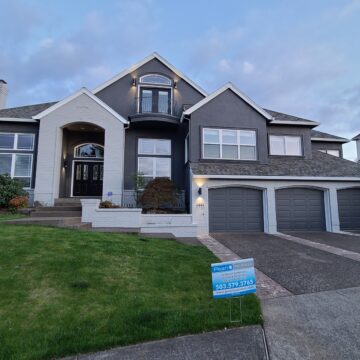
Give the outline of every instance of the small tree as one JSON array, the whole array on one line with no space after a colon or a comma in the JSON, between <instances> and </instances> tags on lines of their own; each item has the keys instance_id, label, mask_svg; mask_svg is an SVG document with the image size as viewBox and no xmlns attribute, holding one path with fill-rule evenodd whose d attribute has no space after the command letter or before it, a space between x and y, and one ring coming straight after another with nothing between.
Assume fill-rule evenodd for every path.
<instances>
[{"instance_id":1,"label":"small tree","mask_svg":"<svg viewBox=\"0 0 360 360\"><path fill-rule=\"evenodd\" d=\"M156 210L173 207L176 204L179 192L177 187L175 183L168 178L163 177L159 177L152 180L147 184L144 190L140 196L140 202L145 209L152 209Z\"/></svg>"},{"instance_id":2,"label":"small tree","mask_svg":"<svg viewBox=\"0 0 360 360\"><path fill-rule=\"evenodd\" d=\"M9 175L0 175L0 207L8 207L9 205L10 200L11 200L19 196L27 196L27 192L23 190L23 186L22 182L11 178Z\"/></svg>"}]
</instances>

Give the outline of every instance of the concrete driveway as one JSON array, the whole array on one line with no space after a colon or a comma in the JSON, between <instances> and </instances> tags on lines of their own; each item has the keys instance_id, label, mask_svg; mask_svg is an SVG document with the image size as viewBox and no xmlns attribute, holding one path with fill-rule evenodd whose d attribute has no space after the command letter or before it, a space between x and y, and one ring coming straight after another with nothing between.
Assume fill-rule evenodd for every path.
<instances>
[{"instance_id":1,"label":"concrete driveway","mask_svg":"<svg viewBox=\"0 0 360 360\"><path fill-rule=\"evenodd\" d=\"M289 291L294 294L301 294L332 290L348 288L360 286L360 262L349 259L320 250L286 240L276 236L262 233L253 233L249 234L235 233L218 233L212 235L215 239L243 258L253 257L257 268ZM354 243L358 242L358 238L354 236Z\"/></svg>"},{"instance_id":2,"label":"concrete driveway","mask_svg":"<svg viewBox=\"0 0 360 360\"><path fill-rule=\"evenodd\" d=\"M315 242L336 247L343 249L360 253L360 237L351 235L334 233L328 232L288 232L288 234L296 237L301 238Z\"/></svg>"}]
</instances>

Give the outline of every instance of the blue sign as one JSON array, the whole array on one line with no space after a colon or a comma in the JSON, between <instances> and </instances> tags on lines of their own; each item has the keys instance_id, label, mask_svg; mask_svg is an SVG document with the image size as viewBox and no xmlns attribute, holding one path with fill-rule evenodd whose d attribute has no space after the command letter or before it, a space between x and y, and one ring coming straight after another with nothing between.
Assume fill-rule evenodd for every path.
<instances>
[{"instance_id":1,"label":"blue sign","mask_svg":"<svg viewBox=\"0 0 360 360\"><path fill-rule=\"evenodd\" d=\"M211 264L213 295L215 299L222 298L236 297L256 292L256 279L255 275L254 262L253 258L248 259L219 263Z\"/></svg>"}]
</instances>

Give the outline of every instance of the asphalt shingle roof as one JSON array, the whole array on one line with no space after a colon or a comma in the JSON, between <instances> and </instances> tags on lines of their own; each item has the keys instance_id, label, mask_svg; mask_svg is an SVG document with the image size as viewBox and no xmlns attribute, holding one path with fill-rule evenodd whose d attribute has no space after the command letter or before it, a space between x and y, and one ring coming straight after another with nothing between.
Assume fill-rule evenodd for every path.
<instances>
[{"instance_id":1,"label":"asphalt shingle roof","mask_svg":"<svg viewBox=\"0 0 360 360\"><path fill-rule=\"evenodd\" d=\"M257 176L285 176L308 177L360 177L360 164L334 156L314 150L312 159L299 159L295 161L293 157L278 156L270 157L268 164L250 163L244 163L240 162L236 163L222 162L192 162L191 165L192 172L196 175L234 175Z\"/></svg>"},{"instance_id":2,"label":"asphalt shingle roof","mask_svg":"<svg viewBox=\"0 0 360 360\"><path fill-rule=\"evenodd\" d=\"M31 105L18 107L3 109L0 110L0 118L22 118L31 119L33 115L34 116L38 114L56 103L57 102L51 102L47 103L37 104Z\"/></svg>"},{"instance_id":3,"label":"asphalt shingle roof","mask_svg":"<svg viewBox=\"0 0 360 360\"><path fill-rule=\"evenodd\" d=\"M356 136L351 140L356 140L360 139L360 134L359 134Z\"/></svg>"},{"instance_id":4,"label":"asphalt shingle roof","mask_svg":"<svg viewBox=\"0 0 360 360\"><path fill-rule=\"evenodd\" d=\"M309 124L311 124L315 122L312 120L306 119L291 115L267 109L263 109L275 118L275 120L282 121L290 121L309 122Z\"/></svg>"},{"instance_id":5,"label":"asphalt shingle roof","mask_svg":"<svg viewBox=\"0 0 360 360\"><path fill-rule=\"evenodd\" d=\"M318 138L326 139L343 140L344 142L348 142L349 140L345 138L330 134L318 131L319 130L312 130L311 135L311 137Z\"/></svg>"}]
</instances>

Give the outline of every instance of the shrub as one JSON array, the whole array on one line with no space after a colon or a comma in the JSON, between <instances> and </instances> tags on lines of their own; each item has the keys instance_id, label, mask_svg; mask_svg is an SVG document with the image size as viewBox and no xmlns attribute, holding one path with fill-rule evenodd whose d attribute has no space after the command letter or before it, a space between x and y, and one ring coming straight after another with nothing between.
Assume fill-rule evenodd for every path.
<instances>
[{"instance_id":1,"label":"shrub","mask_svg":"<svg viewBox=\"0 0 360 360\"><path fill-rule=\"evenodd\" d=\"M11 210L15 211L21 208L24 208L28 206L28 197L26 196L16 196L16 197L10 200L8 206Z\"/></svg>"},{"instance_id":2,"label":"shrub","mask_svg":"<svg viewBox=\"0 0 360 360\"><path fill-rule=\"evenodd\" d=\"M156 178L148 183L140 196L140 203L144 209L157 209L155 210L170 208L176 204L179 192L177 186L173 181L168 178L162 177L164 178Z\"/></svg>"},{"instance_id":3,"label":"shrub","mask_svg":"<svg viewBox=\"0 0 360 360\"><path fill-rule=\"evenodd\" d=\"M0 175L0 207L8 207L9 205L10 200L15 198L19 196L27 196L27 192L23 190L23 185L20 181L13 179L11 179L11 177L7 175Z\"/></svg>"},{"instance_id":4,"label":"shrub","mask_svg":"<svg viewBox=\"0 0 360 360\"><path fill-rule=\"evenodd\" d=\"M111 202L113 201L105 200L107 201L102 201L100 204L100 208L120 208L120 206L113 203Z\"/></svg>"}]
</instances>

